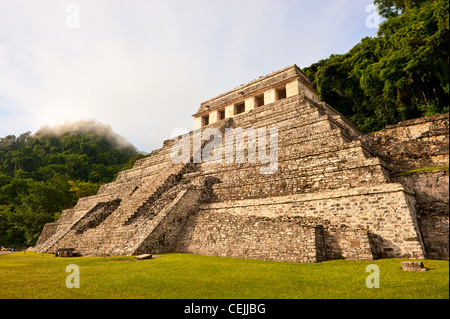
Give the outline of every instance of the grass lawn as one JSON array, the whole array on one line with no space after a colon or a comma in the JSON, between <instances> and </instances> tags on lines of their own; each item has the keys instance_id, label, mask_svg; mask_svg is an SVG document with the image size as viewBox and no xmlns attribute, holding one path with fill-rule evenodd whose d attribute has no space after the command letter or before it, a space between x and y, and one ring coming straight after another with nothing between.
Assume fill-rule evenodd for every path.
<instances>
[{"instance_id":1,"label":"grass lawn","mask_svg":"<svg viewBox=\"0 0 450 319\"><path fill-rule=\"evenodd\" d=\"M449 166L447 165L448 166L431 167L427 167L415 169L403 172L396 174L396 176L401 176L413 173L420 172L425 172L437 170L449 170Z\"/></svg>"},{"instance_id":2,"label":"grass lawn","mask_svg":"<svg viewBox=\"0 0 450 319\"><path fill-rule=\"evenodd\" d=\"M349 298L356 299L387 298L391 299L408 298L449 298L449 261L424 260L424 265L430 271L422 272L403 272L399 263L404 259L392 259L372 261L330 261L314 264L291 263L179 254L163 254L151 260L134 261L134 257L80 257L64 258L30 252L18 252L0 255L0 298L28 299L35 298L67 298L107 298L196 299L298 299L314 298L318 299L333 298L338 299ZM380 288L366 288L366 266L375 263L380 269ZM78 265L80 272L80 288L66 288L66 266L70 264Z\"/></svg>"}]
</instances>

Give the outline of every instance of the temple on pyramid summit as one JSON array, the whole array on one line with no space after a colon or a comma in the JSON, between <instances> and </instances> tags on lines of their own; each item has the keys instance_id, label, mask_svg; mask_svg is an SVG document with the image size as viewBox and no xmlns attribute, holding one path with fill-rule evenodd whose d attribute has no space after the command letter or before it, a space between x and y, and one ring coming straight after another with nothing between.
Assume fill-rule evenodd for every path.
<instances>
[{"instance_id":1,"label":"temple on pyramid summit","mask_svg":"<svg viewBox=\"0 0 450 319\"><path fill-rule=\"evenodd\" d=\"M96 195L80 198L75 207L63 211L58 221L46 224L33 251L55 253L60 249L71 249L80 256L117 256L166 253L172 252L294 262L318 262L335 259L368 260L383 258L448 259L449 208L448 201L448 113L430 117L405 121L371 134L364 134L346 118L325 102L320 102L319 95L307 77L296 65L292 65L203 102L194 116L194 131L165 141L162 148L153 151L150 156L137 161L133 168L120 172L115 181L101 186ZM213 152L214 161L207 160ZM216 135L212 144L211 131ZM419 170L432 166L434 170ZM269 166L275 169L264 172Z\"/></svg>"}]
</instances>

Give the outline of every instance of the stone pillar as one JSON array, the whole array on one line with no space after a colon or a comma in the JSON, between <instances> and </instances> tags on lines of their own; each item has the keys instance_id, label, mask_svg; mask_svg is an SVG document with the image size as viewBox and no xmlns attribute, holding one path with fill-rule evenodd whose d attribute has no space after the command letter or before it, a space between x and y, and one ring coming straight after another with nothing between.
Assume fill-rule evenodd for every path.
<instances>
[{"instance_id":1,"label":"stone pillar","mask_svg":"<svg viewBox=\"0 0 450 319\"><path fill-rule=\"evenodd\" d=\"M256 101L255 97L250 97L245 100L245 111L248 112L256 108Z\"/></svg>"},{"instance_id":2,"label":"stone pillar","mask_svg":"<svg viewBox=\"0 0 450 319\"><path fill-rule=\"evenodd\" d=\"M225 107L225 117L228 118L233 117L234 115L234 104L232 104Z\"/></svg>"},{"instance_id":3,"label":"stone pillar","mask_svg":"<svg viewBox=\"0 0 450 319\"><path fill-rule=\"evenodd\" d=\"M195 117L194 120L194 130L200 129L201 127L202 120L201 116L197 116L199 117Z\"/></svg>"},{"instance_id":4,"label":"stone pillar","mask_svg":"<svg viewBox=\"0 0 450 319\"><path fill-rule=\"evenodd\" d=\"M264 92L264 103L265 105L271 103L275 102L276 100L276 89L272 88Z\"/></svg>"},{"instance_id":5,"label":"stone pillar","mask_svg":"<svg viewBox=\"0 0 450 319\"><path fill-rule=\"evenodd\" d=\"M286 97L290 97L295 95L299 95L300 94L300 90L299 81L297 78L292 81L287 83L286 86Z\"/></svg>"},{"instance_id":6,"label":"stone pillar","mask_svg":"<svg viewBox=\"0 0 450 319\"><path fill-rule=\"evenodd\" d=\"M312 88L308 86L303 82L299 79L297 78L292 81L287 83L286 86L286 97L295 96L293 95L303 94L309 98L316 102L319 102L318 92L317 92Z\"/></svg>"},{"instance_id":7,"label":"stone pillar","mask_svg":"<svg viewBox=\"0 0 450 319\"><path fill-rule=\"evenodd\" d=\"M215 123L216 122L220 120L219 115L217 110L210 112L209 117L209 124Z\"/></svg>"}]
</instances>

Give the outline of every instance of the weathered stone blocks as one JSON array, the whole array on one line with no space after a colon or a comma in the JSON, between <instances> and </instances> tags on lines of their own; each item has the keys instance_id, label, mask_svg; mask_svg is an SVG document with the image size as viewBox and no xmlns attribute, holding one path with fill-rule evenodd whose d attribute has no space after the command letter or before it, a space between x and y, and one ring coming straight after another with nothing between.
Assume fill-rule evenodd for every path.
<instances>
[{"instance_id":1,"label":"weathered stone blocks","mask_svg":"<svg viewBox=\"0 0 450 319\"><path fill-rule=\"evenodd\" d=\"M296 67L291 66L204 102L195 116L198 128L188 134L165 141L163 147L152 152L151 156L137 161L132 169L121 172L115 181L102 186L97 195L80 199L74 208L63 212L59 221L45 226L35 250L53 252L62 247L74 247L77 253L86 256L151 254L155 253L174 252L295 262L318 262L331 259L345 259L366 260L395 257L412 258L448 258L448 201L443 195L448 189L448 169L411 175L395 175L405 169L420 168L424 165L448 164L448 114L399 124L370 135L363 134L344 117L325 103L320 103L308 79ZM192 143L194 135L213 127L223 132L227 129L278 128L277 170L272 174L260 174L261 163L248 161L249 138L245 137L239 146L244 148L244 163L226 163L224 154L220 163L193 163L193 159L208 142L203 140L195 155L193 144L189 145L191 163L173 163L170 156L173 148L186 136ZM223 140L222 149L232 148L235 157L238 142ZM208 124L201 128L201 119L208 115ZM421 154L417 160L414 154Z\"/></svg>"}]
</instances>

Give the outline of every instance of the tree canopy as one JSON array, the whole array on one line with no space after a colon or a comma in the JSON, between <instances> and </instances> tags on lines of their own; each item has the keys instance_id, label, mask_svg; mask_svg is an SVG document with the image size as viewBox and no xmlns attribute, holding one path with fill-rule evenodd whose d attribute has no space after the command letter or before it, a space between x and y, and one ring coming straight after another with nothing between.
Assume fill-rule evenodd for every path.
<instances>
[{"instance_id":1,"label":"tree canopy","mask_svg":"<svg viewBox=\"0 0 450 319\"><path fill-rule=\"evenodd\" d=\"M33 135L29 131L17 137L12 135L0 139L0 245L31 245L35 243L45 223L58 220L62 210L73 207L79 198L95 194L100 185L112 181L120 170L130 167L136 158L142 157L131 144L124 146L116 142L114 136L96 132L99 124L94 124L87 130L78 130L70 129L59 132L43 129Z\"/></svg>"},{"instance_id":2,"label":"tree canopy","mask_svg":"<svg viewBox=\"0 0 450 319\"><path fill-rule=\"evenodd\" d=\"M449 103L449 0L373 0L385 20L380 26L377 36L364 38L346 54L333 55L303 69L321 95L321 100L325 101L347 117L364 132L372 132L403 120L447 112ZM77 129L62 127L41 129L35 134L27 132L18 136L10 135L0 139L0 245L21 244L34 245L45 223L57 220L62 210L74 206L79 198L96 193L100 185L112 181L120 170L132 167L135 160L144 156L111 132L110 128L89 123L80 123Z\"/></svg>"},{"instance_id":3,"label":"tree canopy","mask_svg":"<svg viewBox=\"0 0 450 319\"><path fill-rule=\"evenodd\" d=\"M333 55L310 66L303 70L310 78L321 95L321 99L340 111L365 132L377 131L386 126L403 120L447 112L449 103L449 0L375 0L381 13L386 19L380 26L377 36L364 38L346 54Z\"/></svg>"}]
</instances>

